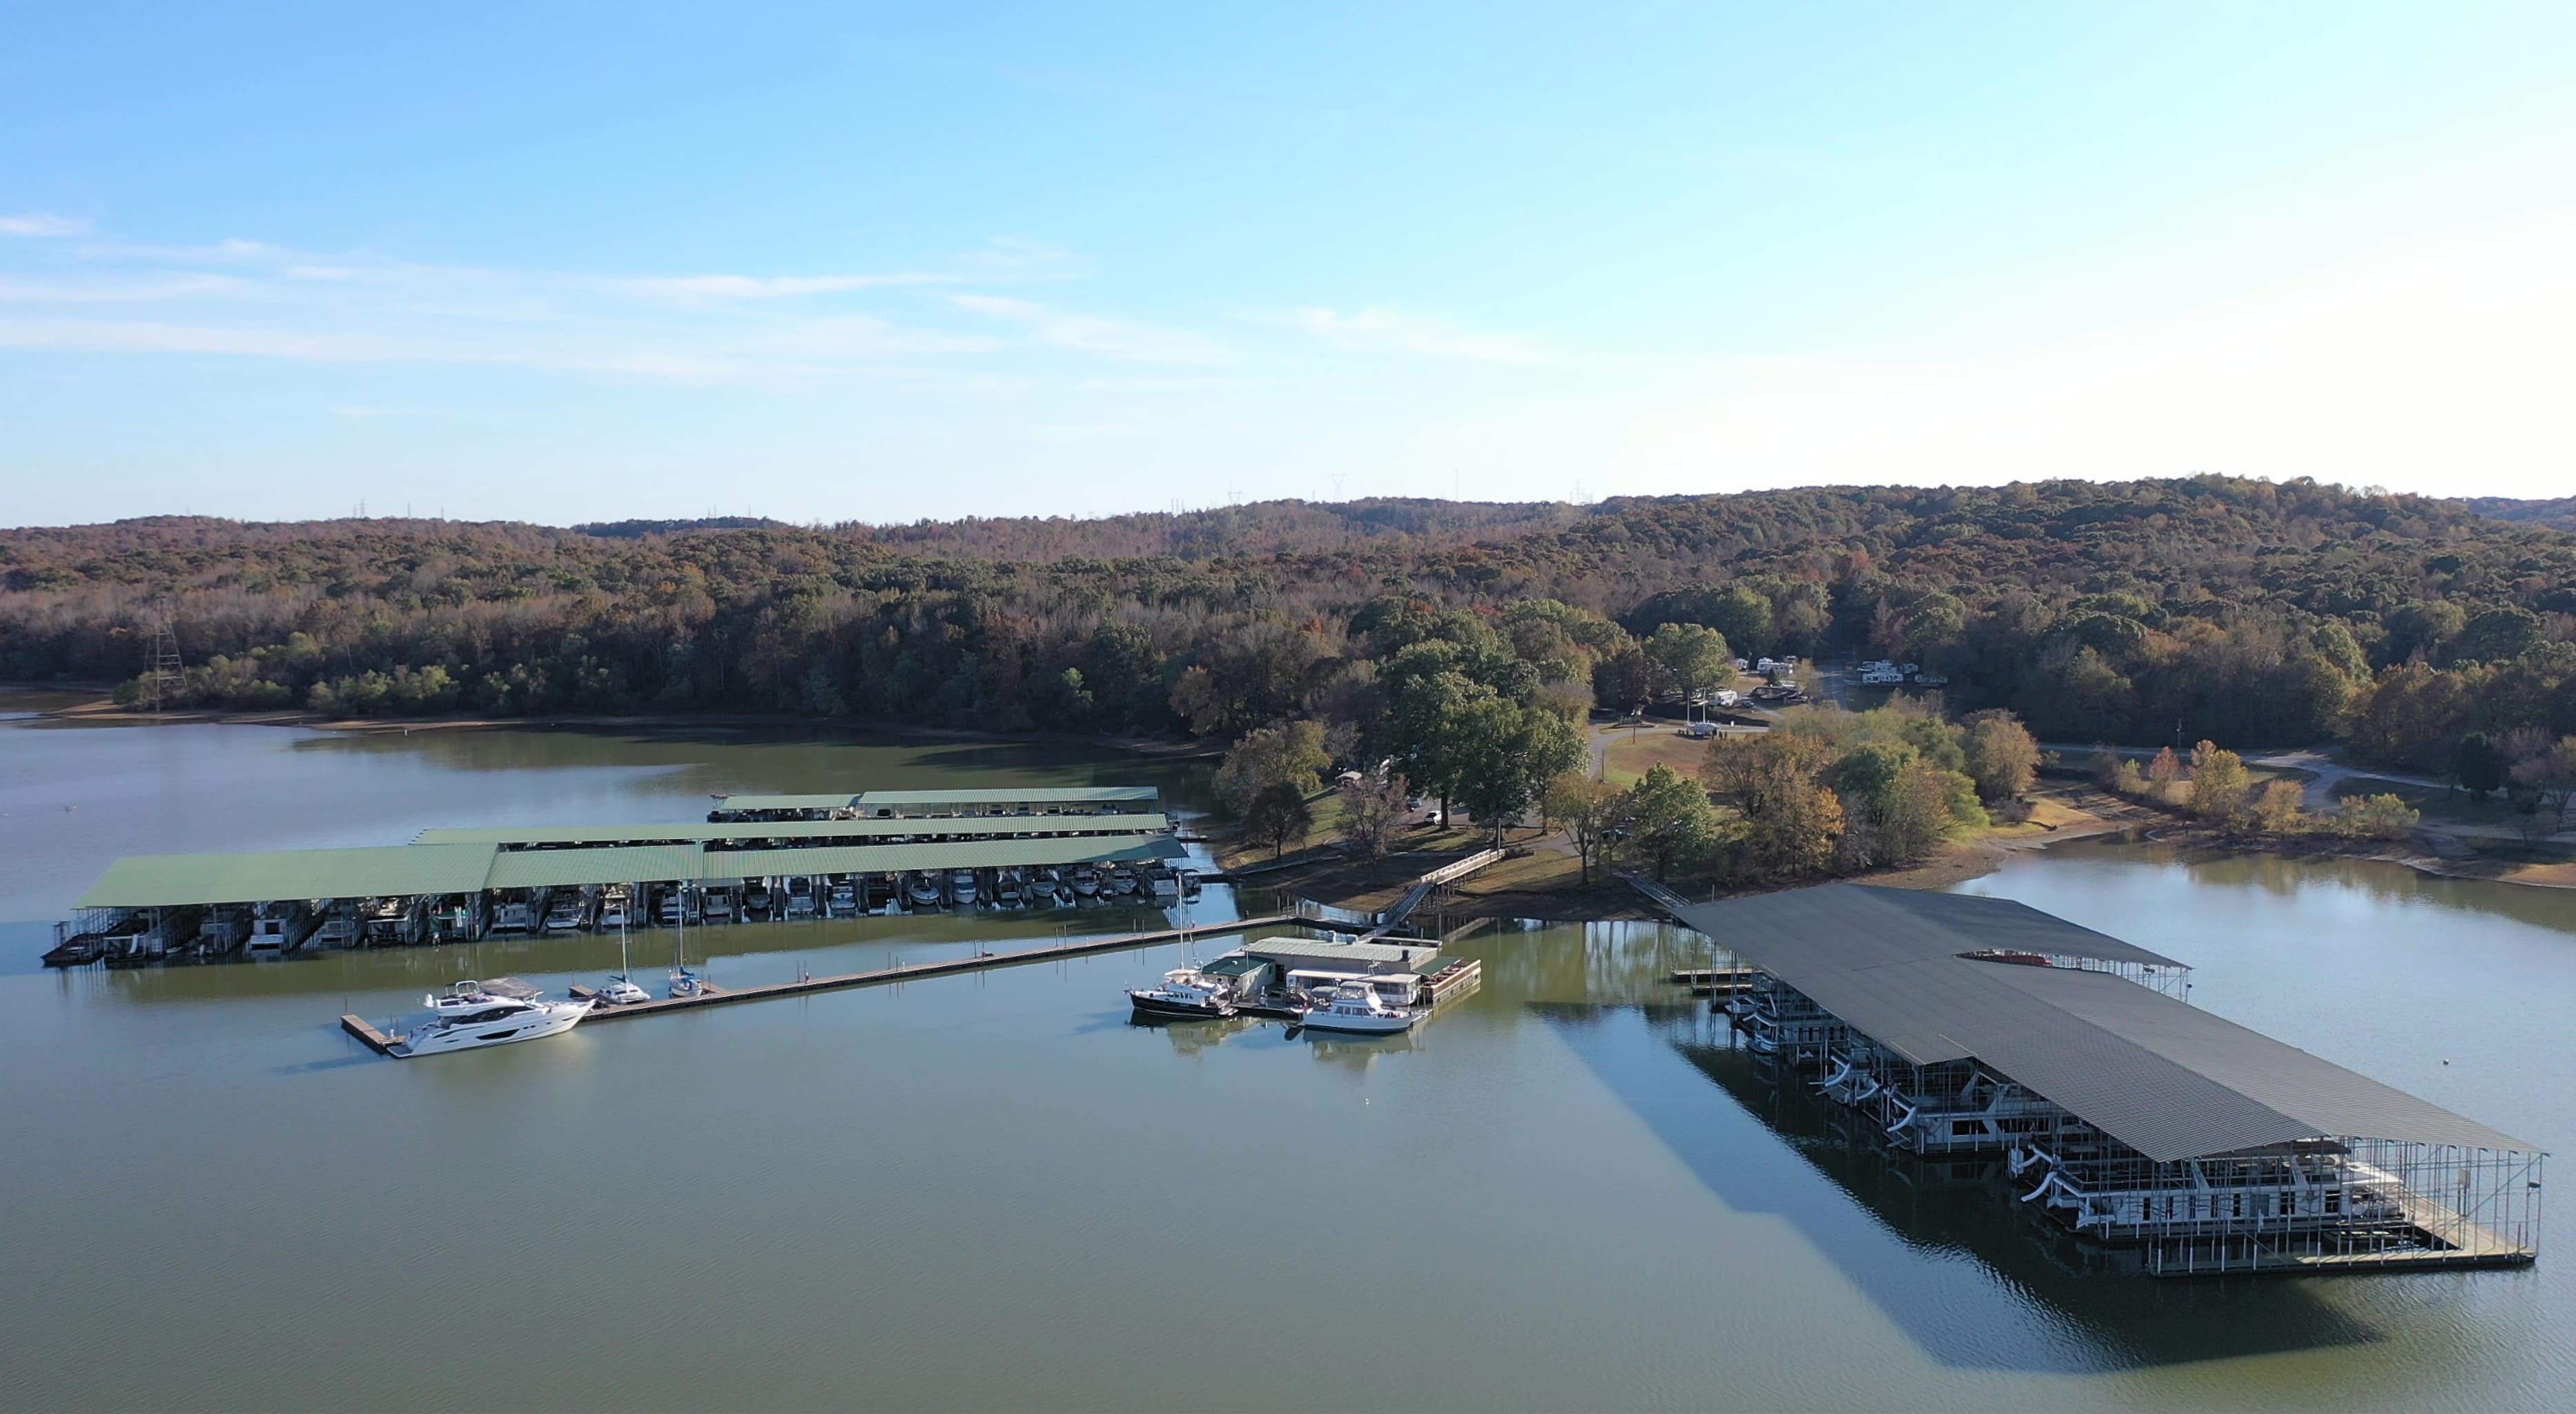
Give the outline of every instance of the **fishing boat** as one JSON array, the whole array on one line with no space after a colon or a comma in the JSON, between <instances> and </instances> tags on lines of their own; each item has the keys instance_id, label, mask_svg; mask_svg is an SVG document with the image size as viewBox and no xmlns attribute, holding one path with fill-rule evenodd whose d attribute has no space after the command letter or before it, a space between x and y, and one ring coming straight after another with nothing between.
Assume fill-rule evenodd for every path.
<instances>
[{"instance_id":1,"label":"fishing boat","mask_svg":"<svg viewBox=\"0 0 2576 1414\"><path fill-rule=\"evenodd\" d=\"M1229 986L1187 967L1168 972L1162 984L1151 989L1129 989L1127 993L1134 1014L1140 1017L1174 1019L1212 1019L1233 1016L1236 1010Z\"/></svg>"},{"instance_id":2,"label":"fishing boat","mask_svg":"<svg viewBox=\"0 0 2576 1414\"><path fill-rule=\"evenodd\" d=\"M424 998L430 1012L389 1048L391 1054L405 1059L548 1037L570 1030L590 1010L585 1003L545 1001L540 993L515 979L455 982L445 994L433 993Z\"/></svg>"},{"instance_id":3,"label":"fishing boat","mask_svg":"<svg viewBox=\"0 0 2576 1414\"><path fill-rule=\"evenodd\" d=\"M1299 1021L1307 1030L1369 1035L1392 1034L1408 1030L1422 1013L1417 1009L1392 1005L1383 998L1375 987L1365 982L1346 982L1335 987L1326 999L1303 1014Z\"/></svg>"}]
</instances>

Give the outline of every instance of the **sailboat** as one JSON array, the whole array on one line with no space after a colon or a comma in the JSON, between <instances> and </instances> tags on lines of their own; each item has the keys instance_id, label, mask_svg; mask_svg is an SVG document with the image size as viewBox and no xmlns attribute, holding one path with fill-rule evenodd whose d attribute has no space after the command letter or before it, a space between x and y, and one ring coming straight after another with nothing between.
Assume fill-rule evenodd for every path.
<instances>
[{"instance_id":1,"label":"sailboat","mask_svg":"<svg viewBox=\"0 0 2576 1414\"><path fill-rule=\"evenodd\" d=\"M675 935L674 962L669 985L669 996L675 1000L702 996L706 990L705 982L699 975L687 969L684 962L686 909L683 905L680 925Z\"/></svg>"},{"instance_id":2,"label":"sailboat","mask_svg":"<svg viewBox=\"0 0 2576 1414\"><path fill-rule=\"evenodd\" d=\"M649 1001L649 993L632 981L628 934L621 912L619 931L621 950L621 970L610 977L597 994L597 1002L608 1005L626 1005Z\"/></svg>"}]
</instances>

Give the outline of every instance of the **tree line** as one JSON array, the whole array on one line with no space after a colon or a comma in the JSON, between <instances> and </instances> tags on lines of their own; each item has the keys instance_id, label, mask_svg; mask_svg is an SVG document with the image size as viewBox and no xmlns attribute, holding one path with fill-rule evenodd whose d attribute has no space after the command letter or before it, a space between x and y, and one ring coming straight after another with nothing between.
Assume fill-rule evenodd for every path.
<instances>
[{"instance_id":1,"label":"tree line","mask_svg":"<svg viewBox=\"0 0 2576 1414\"><path fill-rule=\"evenodd\" d=\"M1120 735L1221 738L1298 720L1317 722L1338 754L1385 748L1426 788L1458 790L1462 751L1490 737L1544 757L1547 715L1566 721L1724 685L1736 657L1841 654L1902 659L1948 675L1955 709L2011 711L2045 741L2281 745L2345 738L2358 756L2449 772L2468 740L2576 733L2576 535L2425 498L2204 477L2108 484L2056 482L1989 488L1840 488L1608 501L1591 506L1280 502L1171 516L946 522L903 527L605 526L596 534L520 525L381 519L280 525L177 518L0 532L0 679L122 681L137 696L157 626L172 629L187 666L156 694L163 703L356 715L755 712Z\"/></svg>"}]
</instances>

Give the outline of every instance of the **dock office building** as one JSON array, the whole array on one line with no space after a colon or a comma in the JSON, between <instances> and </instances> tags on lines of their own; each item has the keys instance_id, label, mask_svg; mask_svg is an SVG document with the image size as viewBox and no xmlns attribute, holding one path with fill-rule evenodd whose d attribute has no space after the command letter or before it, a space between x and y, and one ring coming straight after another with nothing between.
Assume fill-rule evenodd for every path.
<instances>
[{"instance_id":1,"label":"dock office building","mask_svg":"<svg viewBox=\"0 0 2576 1414\"><path fill-rule=\"evenodd\" d=\"M2016 1204L2156 1275L2526 1265L2537 1259L2543 1154L2538 1147L2189 1005L2186 964L2005 899L1839 884L1686 907L1678 914L1756 973L1749 991L1718 1001L1744 1045L1805 1072L1827 1097L1862 1114L1887 1143L1917 1156L2000 1156Z\"/></svg>"}]
</instances>

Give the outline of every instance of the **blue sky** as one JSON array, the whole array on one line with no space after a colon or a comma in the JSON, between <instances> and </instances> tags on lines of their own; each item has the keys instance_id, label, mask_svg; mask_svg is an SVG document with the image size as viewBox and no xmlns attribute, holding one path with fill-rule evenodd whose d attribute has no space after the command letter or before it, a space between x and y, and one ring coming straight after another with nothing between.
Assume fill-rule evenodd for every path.
<instances>
[{"instance_id":1,"label":"blue sky","mask_svg":"<svg viewBox=\"0 0 2576 1414\"><path fill-rule=\"evenodd\" d=\"M755 512L794 520L1110 512L1283 496L1593 497L1830 482L1956 482L2230 472L2457 494L2576 494L2566 391L2576 380L2576 6L2161 6L1325 7L12 7L0 72L0 524L58 523L177 511L271 518L374 512L549 520Z\"/></svg>"}]
</instances>

